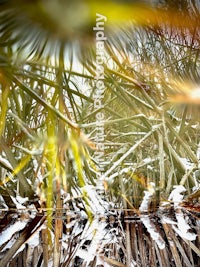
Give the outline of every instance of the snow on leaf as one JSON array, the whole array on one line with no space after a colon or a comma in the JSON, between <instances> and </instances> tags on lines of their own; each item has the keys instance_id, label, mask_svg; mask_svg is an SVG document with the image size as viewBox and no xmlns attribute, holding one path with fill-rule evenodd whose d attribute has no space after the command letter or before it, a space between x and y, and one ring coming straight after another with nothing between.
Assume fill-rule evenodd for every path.
<instances>
[{"instance_id":1,"label":"snow on leaf","mask_svg":"<svg viewBox=\"0 0 200 267\"><path fill-rule=\"evenodd\" d=\"M196 234L192 233L187 231L187 232L184 231L181 226L180 224L179 227L181 227L181 228L175 227L177 226L172 225L172 227L174 230L175 231L179 234L179 236L187 240L192 241L196 240Z\"/></svg>"},{"instance_id":2,"label":"snow on leaf","mask_svg":"<svg viewBox=\"0 0 200 267\"><path fill-rule=\"evenodd\" d=\"M95 215L97 213L100 214L104 214L105 210L105 206L103 202L100 198L96 191L94 186L90 185L87 185L83 187L83 191L84 190L86 194L87 192L88 199L89 205L90 203L90 207Z\"/></svg>"},{"instance_id":3,"label":"snow on leaf","mask_svg":"<svg viewBox=\"0 0 200 267\"><path fill-rule=\"evenodd\" d=\"M188 159L180 157L179 158L180 160L184 166L186 170L191 170L189 169L193 168L193 163L191 163Z\"/></svg>"},{"instance_id":4,"label":"snow on leaf","mask_svg":"<svg viewBox=\"0 0 200 267\"><path fill-rule=\"evenodd\" d=\"M149 204L153 195L155 191L155 183L151 182L149 185L148 190L149 191L145 190L144 193L145 194L141 204L139 208L139 211L143 212L148 211Z\"/></svg>"},{"instance_id":5,"label":"snow on leaf","mask_svg":"<svg viewBox=\"0 0 200 267\"><path fill-rule=\"evenodd\" d=\"M176 215L177 223L177 227L174 225L172 225L173 229L179 234L179 236L188 240L192 241L196 239L196 234L195 234L191 232L188 231L191 229L191 228L187 222L186 223L186 218L185 218L183 213L181 211L177 211L175 215Z\"/></svg>"},{"instance_id":6,"label":"snow on leaf","mask_svg":"<svg viewBox=\"0 0 200 267\"><path fill-rule=\"evenodd\" d=\"M13 224L8 226L1 234L0 232L0 246L7 242L9 240L10 240L13 235L17 232L21 230L27 225L27 221L17 221L17 222Z\"/></svg>"},{"instance_id":7,"label":"snow on leaf","mask_svg":"<svg viewBox=\"0 0 200 267\"><path fill-rule=\"evenodd\" d=\"M165 242L162 237L156 229L152 222L151 221L149 217L149 215L142 215L140 218L150 235L151 237L156 243L160 249L164 249L165 247Z\"/></svg>"},{"instance_id":8,"label":"snow on leaf","mask_svg":"<svg viewBox=\"0 0 200 267\"><path fill-rule=\"evenodd\" d=\"M17 198L13 197L12 195L11 198L13 202L16 206L17 209L26 209L26 207L25 206L18 202Z\"/></svg>"},{"instance_id":9,"label":"snow on leaf","mask_svg":"<svg viewBox=\"0 0 200 267\"><path fill-rule=\"evenodd\" d=\"M170 194L168 198L169 201L173 201L174 203L174 208L177 208L179 204L180 203L181 203L183 199L183 195L181 193L185 192L186 190L184 186L180 185L177 185L172 188L174 188Z\"/></svg>"}]
</instances>

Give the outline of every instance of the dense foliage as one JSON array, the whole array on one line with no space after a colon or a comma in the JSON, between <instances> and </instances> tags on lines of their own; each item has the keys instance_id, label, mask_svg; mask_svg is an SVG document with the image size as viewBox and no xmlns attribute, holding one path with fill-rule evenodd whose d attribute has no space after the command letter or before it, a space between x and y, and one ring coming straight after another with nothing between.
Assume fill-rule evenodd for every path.
<instances>
[{"instance_id":1,"label":"dense foliage","mask_svg":"<svg viewBox=\"0 0 200 267\"><path fill-rule=\"evenodd\" d=\"M178 185L185 187L185 201L198 202L199 192L200 129L198 114L200 101L199 90L199 36L199 8L198 1L153 1L149 4L115 3L111 1L105 1L101 4L95 1L58 1L21 1L0 1L0 167L0 195L0 209L20 209L25 207L29 209L46 210L49 216L48 227L52 226L51 216L53 212L63 210L83 211L91 219L96 213L115 208L127 209L138 213L146 191L151 194L148 205L148 209L155 209L166 201L170 202L169 197L174 187ZM110 19L105 27L106 40L105 45L104 78L105 90L103 97L103 105L98 111L94 106L96 62L95 35L92 31L95 21L95 12L102 13ZM104 151L101 161L105 169L101 176L102 184L99 184L99 165L95 158L97 122L96 115L100 109L104 115ZM115 23L119 10L123 10L119 27ZM70 15L79 11L77 21ZM62 233L57 226L57 238Z\"/></svg>"}]
</instances>

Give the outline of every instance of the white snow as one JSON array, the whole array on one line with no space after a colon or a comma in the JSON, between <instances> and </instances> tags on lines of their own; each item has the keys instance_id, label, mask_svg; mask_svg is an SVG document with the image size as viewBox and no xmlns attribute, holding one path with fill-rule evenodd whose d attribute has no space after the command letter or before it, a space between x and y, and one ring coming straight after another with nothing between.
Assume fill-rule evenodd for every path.
<instances>
[{"instance_id":1,"label":"white snow","mask_svg":"<svg viewBox=\"0 0 200 267\"><path fill-rule=\"evenodd\" d=\"M106 222L98 221L100 220L96 217L92 222L90 225L88 222L88 227L85 227L84 231L82 232L82 236L81 240L91 240L91 242L88 248L88 250L84 250L81 248L78 249L76 255L77 256L81 257L86 265L87 266L89 266L89 263L93 260L95 256L99 254L100 255L99 253L104 244L103 240L106 233L105 226L106 226ZM100 261L101 261L100 257L99 260Z\"/></svg>"},{"instance_id":2,"label":"white snow","mask_svg":"<svg viewBox=\"0 0 200 267\"><path fill-rule=\"evenodd\" d=\"M94 214L100 214L98 213L104 214L106 208L104 204L97 193L95 187L91 185L87 185L82 188L83 194L87 193L89 205L91 209Z\"/></svg>"},{"instance_id":3,"label":"white snow","mask_svg":"<svg viewBox=\"0 0 200 267\"><path fill-rule=\"evenodd\" d=\"M45 229L47 227L43 224L34 232L34 230L33 231L34 233L32 234L30 238L26 241L27 244L32 247L36 247L36 246L40 245L40 233L41 229Z\"/></svg>"},{"instance_id":4,"label":"white snow","mask_svg":"<svg viewBox=\"0 0 200 267\"><path fill-rule=\"evenodd\" d=\"M17 209L26 209L25 205L24 207L21 203L19 203L15 197L11 196L11 198L13 202L16 206ZM19 199L21 200L20 196Z\"/></svg>"},{"instance_id":5,"label":"white snow","mask_svg":"<svg viewBox=\"0 0 200 267\"><path fill-rule=\"evenodd\" d=\"M23 229L27 225L27 221L17 221L17 222L13 224L8 226L1 234L0 232L0 246L2 245L9 240L10 240L13 235L14 234L19 231Z\"/></svg>"},{"instance_id":6,"label":"white snow","mask_svg":"<svg viewBox=\"0 0 200 267\"><path fill-rule=\"evenodd\" d=\"M165 243L161 236L158 232L152 221L150 220L149 215L145 215L143 214L139 216L141 217L140 218L147 230L150 234L151 238L155 241L160 249L164 249L165 247ZM139 208L139 211L142 212L148 211L150 201L155 192L155 183L151 182L148 189L144 191L144 197L141 204Z\"/></svg>"},{"instance_id":7,"label":"white snow","mask_svg":"<svg viewBox=\"0 0 200 267\"><path fill-rule=\"evenodd\" d=\"M146 189L144 192L144 197L141 204L139 208L139 211L143 212L148 211L149 204L152 197L155 192L155 183L151 182L149 185L148 192Z\"/></svg>"},{"instance_id":8,"label":"white snow","mask_svg":"<svg viewBox=\"0 0 200 267\"><path fill-rule=\"evenodd\" d=\"M184 186L180 185L177 185L173 187L174 189L170 194L168 198L168 200L173 202L174 204L174 205L175 210L178 206L180 202L181 203L183 199L183 195L181 193L185 192L186 190Z\"/></svg>"},{"instance_id":9,"label":"white snow","mask_svg":"<svg viewBox=\"0 0 200 267\"><path fill-rule=\"evenodd\" d=\"M101 222L100 223L94 220L93 223L93 235L92 242L89 247L87 261L88 263L93 260L93 259L97 253L101 243L102 243L102 239L105 234L105 229L104 231L105 225L105 223Z\"/></svg>"},{"instance_id":10,"label":"white snow","mask_svg":"<svg viewBox=\"0 0 200 267\"><path fill-rule=\"evenodd\" d=\"M188 240L192 241L196 239L196 234L189 232L187 231L191 229L191 228L186 221L182 212L178 213L176 213L177 225L177 227L173 226L175 225L172 226L175 231L182 237Z\"/></svg>"},{"instance_id":11,"label":"white snow","mask_svg":"<svg viewBox=\"0 0 200 267\"><path fill-rule=\"evenodd\" d=\"M189 160L188 162L188 159L180 157L179 158L180 160L184 166L186 170L191 170L189 169L193 168L193 162L192 164Z\"/></svg>"},{"instance_id":12,"label":"white snow","mask_svg":"<svg viewBox=\"0 0 200 267\"><path fill-rule=\"evenodd\" d=\"M186 223L186 219L183 213L180 209L179 207L179 203L181 203L183 199L183 195L181 193L185 192L186 190L184 186L180 185L176 186L174 186L174 189L169 196L168 200L171 201L169 200L173 201L174 205L175 214L177 222L172 221L172 223L169 221L168 223L172 224L172 228L177 232L179 236L188 240L192 241L196 239L196 234L188 231L191 229L191 228L187 222ZM165 221L166 223L166 218Z\"/></svg>"},{"instance_id":13,"label":"white snow","mask_svg":"<svg viewBox=\"0 0 200 267\"><path fill-rule=\"evenodd\" d=\"M165 242L161 236L158 232L154 225L152 223L149 217L149 215L141 215L141 217L140 218L149 233L151 237L156 243L160 249L164 249L165 247Z\"/></svg>"},{"instance_id":14,"label":"white snow","mask_svg":"<svg viewBox=\"0 0 200 267\"><path fill-rule=\"evenodd\" d=\"M105 261L104 260L104 256L102 256L102 257L97 254L97 259L96 266L102 266L106 267L110 267L112 266Z\"/></svg>"},{"instance_id":15,"label":"white snow","mask_svg":"<svg viewBox=\"0 0 200 267\"><path fill-rule=\"evenodd\" d=\"M185 239L190 241L194 241L196 238L196 234L188 231L192 229L191 228L186 221L186 220L183 213L179 211L180 212L176 212L176 216L177 222L174 221L169 218L165 217L162 218L162 223L164 223L171 224L174 231L181 237Z\"/></svg>"},{"instance_id":16,"label":"white snow","mask_svg":"<svg viewBox=\"0 0 200 267\"><path fill-rule=\"evenodd\" d=\"M23 204L27 202L29 200L28 197L24 198L22 198L22 197L18 195L17 197L16 195L16 200L21 204Z\"/></svg>"},{"instance_id":17,"label":"white snow","mask_svg":"<svg viewBox=\"0 0 200 267\"><path fill-rule=\"evenodd\" d=\"M172 224L170 225L177 224L176 222L169 218L165 216L163 216L162 219L162 223L166 224L164 223L168 224Z\"/></svg>"},{"instance_id":18,"label":"white snow","mask_svg":"<svg viewBox=\"0 0 200 267\"><path fill-rule=\"evenodd\" d=\"M148 191L144 191L144 195L145 194L141 204L139 208L139 211L143 212L148 211L149 204L149 200L150 201L153 194L152 193Z\"/></svg>"}]
</instances>

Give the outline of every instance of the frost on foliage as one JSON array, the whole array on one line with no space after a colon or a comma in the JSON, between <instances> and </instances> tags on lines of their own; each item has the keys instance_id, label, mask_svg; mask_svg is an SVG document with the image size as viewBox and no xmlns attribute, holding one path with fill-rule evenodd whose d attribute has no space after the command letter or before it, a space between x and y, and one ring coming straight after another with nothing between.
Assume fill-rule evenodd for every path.
<instances>
[{"instance_id":1,"label":"frost on foliage","mask_svg":"<svg viewBox=\"0 0 200 267\"><path fill-rule=\"evenodd\" d=\"M96 188L94 186L90 185L87 185L82 188L83 194L86 194L88 203L91 210L94 214L104 214L104 213L106 209L106 204L100 197L96 191Z\"/></svg>"},{"instance_id":2,"label":"frost on foliage","mask_svg":"<svg viewBox=\"0 0 200 267\"><path fill-rule=\"evenodd\" d=\"M143 215L143 213L140 217L141 220L144 225L149 233L151 237L156 243L160 249L164 249L165 247L165 243L162 237L157 230L155 226L151 221L149 217L149 215ZM155 192L155 185L154 183L150 183L149 189L144 191L144 197L140 206L139 210L140 212L144 212L148 211L149 205L150 202Z\"/></svg>"},{"instance_id":3,"label":"frost on foliage","mask_svg":"<svg viewBox=\"0 0 200 267\"><path fill-rule=\"evenodd\" d=\"M174 188L170 195L169 196L168 200L171 201L173 201L174 205L176 220L178 221L171 223L172 227L179 235L179 236L188 240L192 241L196 239L196 234L188 231L192 229L191 228L187 222L186 220L187 216L185 219L183 212L179 209L179 204L182 202L183 198L182 192L183 194L186 190L184 186L180 185L176 186L174 186Z\"/></svg>"},{"instance_id":4,"label":"frost on foliage","mask_svg":"<svg viewBox=\"0 0 200 267\"><path fill-rule=\"evenodd\" d=\"M151 200L153 195L154 195L155 191L155 183L151 182L149 186L148 190L145 190L144 193L145 194L139 209L139 211L143 212L148 211L149 204Z\"/></svg>"},{"instance_id":5,"label":"frost on foliage","mask_svg":"<svg viewBox=\"0 0 200 267\"><path fill-rule=\"evenodd\" d=\"M10 240L13 235L17 232L23 229L27 225L27 221L17 221L17 222L11 225L10 225L4 230L0 233L0 246L1 246L9 240Z\"/></svg>"},{"instance_id":6,"label":"frost on foliage","mask_svg":"<svg viewBox=\"0 0 200 267\"><path fill-rule=\"evenodd\" d=\"M16 198L12 196L11 197L11 198L17 209L26 209L26 208L23 204L29 199L27 198L23 198L19 196L16 197Z\"/></svg>"},{"instance_id":7,"label":"frost on foliage","mask_svg":"<svg viewBox=\"0 0 200 267\"><path fill-rule=\"evenodd\" d=\"M192 164L189 160L188 162L188 159L180 157L179 158L180 160L184 166L186 170L191 170L189 169L193 168L193 162Z\"/></svg>"},{"instance_id":8,"label":"frost on foliage","mask_svg":"<svg viewBox=\"0 0 200 267\"><path fill-rule=\"evenodd\" d=\"M151 198L153 195L152 193L148 191L144 191L144 195L145 194L139 209L142 213L143 212L148 211L149 203L151 199Z\"/></svg>"},{"instance_id":9,"label":"frost on foliage","mask_svg":"<svg viewBox=\"0 0 200 267\"><path fill-rule=\"evenodd\" d=\"M149 217L149 215L141 215L140 219L141 219L142 222L146 228L149 233L151 237L156 243L160 249L164 249L165 247L165 242L162 237L158 232L155 226L151 221Z\"/></svg>"},{"instance_id":10,"label":"frost on foliage","mask_svg":"<svg viewBox=\"0 0 200 267\"><path fill-rule=\"evenodd\" d=\"M172 225L172 227L179 235L179 236L188 240L193 241L196 239L196 234L195 234L191 232L188 231L192 229L191 228L187 222L186 223L186 218L185 218L183 213L181 212L177 212L176 215L177 223L177 227L174 225Z\"/></svg>"},{"instance_id":11,"label":"frost on foliage","mask_svg":"<svg viewBox=\"0 0 200 267\"><path fill-rule=\"evenodd\" d=\"M77 250L76 255L77 256L84 260L84 262L85 266L89 266L90 262L94 260L95 256L98 255L101 248L104 244L103 243L105 242L102 242L104 237L106 233L105 226L106 228L106 222L100 222L98 219L98 218L93 220L89 227L85 227L84 231L82 233L82 240L90 240L91 242L89 246L86 250L82 248L81 247ZM97 257L97 258L100 264L102 262L100 257Z\"/></svg>"},{"instance_id":12,"label":"frost on foliage","mask_svg":"<svg viewBox=\"0 0 200 267\"><path fill-rule=\"evenodd\" d=\"M181 203L183 199L183 195L181 193L185 192L186 190L184 186L180 185L177 185L172 188L174 188L170 194L168 200L173 202L174 204L174 205L175 210L178 206L180 202Z\"/></svg>"}]
</instances>

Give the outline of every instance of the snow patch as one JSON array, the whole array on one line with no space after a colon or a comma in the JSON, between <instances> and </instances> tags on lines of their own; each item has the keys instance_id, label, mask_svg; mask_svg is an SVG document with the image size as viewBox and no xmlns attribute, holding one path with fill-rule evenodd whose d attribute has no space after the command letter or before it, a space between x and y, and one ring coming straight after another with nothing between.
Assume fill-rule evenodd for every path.
<instances>
[{"instance_id":1,"label":"snow patch","mask_svg":"<svg viewBox=\"0 0 200 267\"><path fill-rule=\"evenodd\" d=\"M145 194L141 204L139 208L139 211L143 212L148 211L149 203L153 194L152 193L148 191L144 191L144 195Z\"/></svg>"},{"instance_id":2,"label":"snow patch","mask_svg":"<svg viewBox=\"0 0 200 267\"><path fill-rule=\"evenodd\" d=\"M189 169L193 168L193 164L187 159L185 158L179 157L180 160L184 166L186 170L191 170Z\"/></svg>"},{"instance_id":3,"label":"snow patch","mask_svg":"<svg viewBox=\"0 0 200 267\"><path fill-rule=\"evenodd\" d=\"M17 232L23 229L24 229L27 224L27 221L17 221L17 222L11 225L9 225L9 227L5 229L1 234L0 232L0 246L7 242L9 240L10 240L13 235Z\"/></svg>"},{"instance_id":4,"label":"snow patch","mask_svg":"<svg viewBox=\"0 0 200 267\"><path fill-rule=\"evenodd\" d=\"M191 232L188 231L191 229L191 228L187 222L186 223L186 218L185 218L183 213L181 211L177 211L179 212L176 212L177 225L177 227L174 225L172 225L173 229L179 234L179 236L188 240L192 241L196 240L196 234L195 234Z\"/></svg>"},{"instance_id":5,"label":"snow patch","mask_svg":"<svg viewBox=\"0 0 200 267\"><path fill-rule=\"evenodd\" d=\"M139 208L139 211L142 212L148 211L149 204L153 195L155 192L155 183L151 182L149 186L148 191L146 189L144 192L144 197L141 204Z\"/></svg>"},{"instance_id":6,"label":"snow patch","mask_svg":"<svg viewBox=\"0 0 200 267\"><path fill-rule=\"evenodd\" d=\"M160 249L164 249L165 247L165 242L161 236L158 232L154 225L152 223L148 215L142 215L140 218L150 235L151 237L156 243Z\"/></svg>"},{"instance_id":7,"label":"snow patch","mask_svg":"<svg viewBox=\"0 0 200 267\"><path fill-rule=\"evenodd\" d=\"M183 199L183 195L181 193L185 192L186 190L184 186L180 185L177 186L174 186L174 189L169 196L168 200L170 200L174 202L174 206L175 214L177 222L169 223L172 224L172 227L176 233L178 233L179 236L188 240L193 241L196 239L196 234L188 231L192 229L191 228L187 222L186 219L187 217L185 218L183 213L179 207L179 203L181 203Z\"/></svg>"},{"instance_id":8,"label":"snow patch","mask_svg":"<svg viewBox=\"0 0 200 267\"><path fill-rule=\"evenodd\" d=\"M84 260L85 266L89 266L89 263L94 259L96 255L98 255L100 250L103 245L103 237L104 237L106 233L105 229L106 225L106 222L99 221L98 218L96 219L94 219L91 224L88 224L88 228L86 227L82 234L82 240L91 240L91 242L87 250L80 248L78 250L76 254L76 256L78 256ZM99 256L99 260L101 263L101 260Z\"/></svg>"},{"instance_id":9,"label":"snow patch","mask_svg":"<svg viewBox=\"0 0 200 267\"><path fill-rule=\"evenodd\" d=\"M105 210L105 203L102 203L102 201L96 191L96 188L94 186L90 185L87 185L82 188L83 192L83 194L87 193L89 205L92 210L94 214L104 214Z\"/></svg>"},{"instance_id":10,"label":"snow patch","mask_svg":"<svg viewBox=\"0 0 200 267\"><path fill-rule=\"evenodd\" d=\"M174 208L176 209L179 205L179 203L181 203L183 199L183 195L181 193L185 192L186 190L184 186L180 185L175 185L177 186L173 186L174 190L173 189L168 198L168 200L173 202L174 204Z\"/></svg>"},{"instance_id":11,"label":"snow patch","mask_svg":"<svg viewBox=\"0 0 200 267\"><path fill-rule=\"evenodd\" d=\"M26 209L26 207L19 202L18 201L18 200L22 201L20 200L22 199L19 195L17 200L17 196L16 198L12 196L11 197L11 198L13 202L16 206L17 209Z\"/></svg>"}]
</instances>

